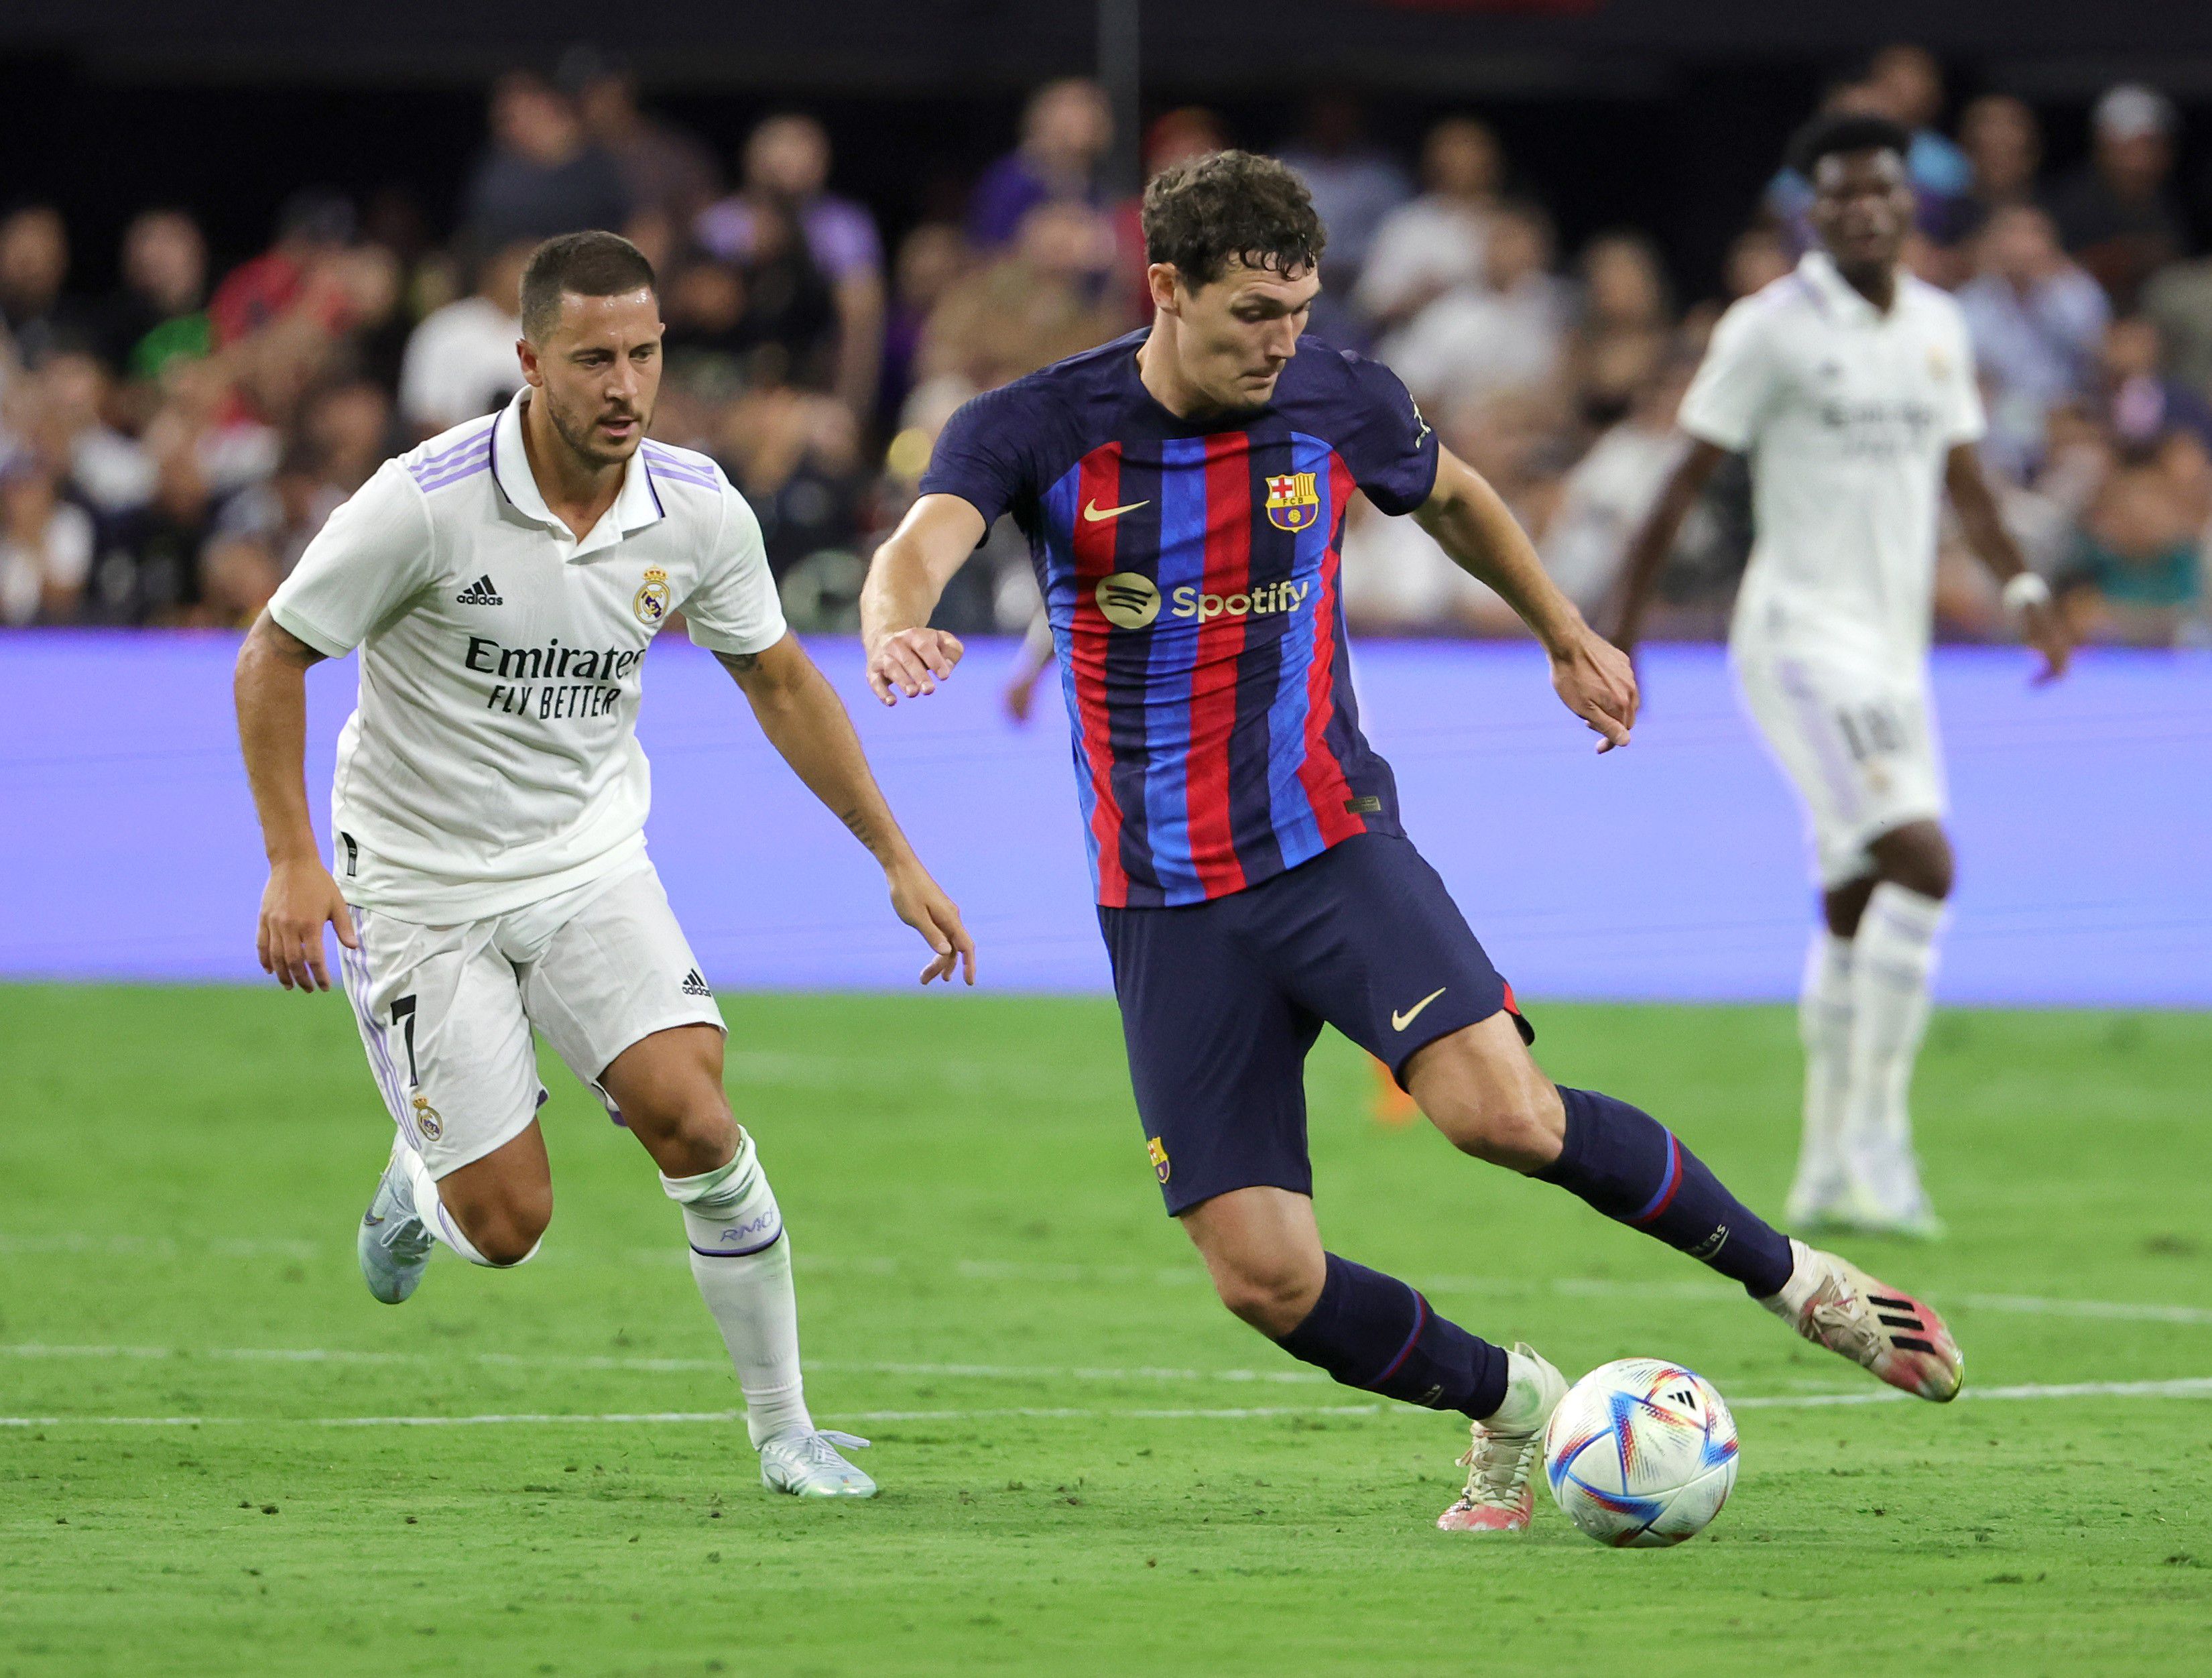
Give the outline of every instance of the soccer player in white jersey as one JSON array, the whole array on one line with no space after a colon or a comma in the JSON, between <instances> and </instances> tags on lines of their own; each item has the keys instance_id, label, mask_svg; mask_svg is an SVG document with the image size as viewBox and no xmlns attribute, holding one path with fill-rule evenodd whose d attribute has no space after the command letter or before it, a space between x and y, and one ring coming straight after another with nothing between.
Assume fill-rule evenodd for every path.
<instances>
[{"instance_id":1,"label":"soccer player in white jersey","mask_svg":"<svg viewBox=\"0 0 2212 1678\"><path fill-rule=\"evenodd\" d=\"M2005 605L2044 658L2039 681L2062 674L2070 650L2044 581L2025 568L1984 478L1975 448L1984 430L1968 334L1953 300L1899 265L1915 204L1904 161L1911 137L1891 121L1865 114L1820 119L1797 138L1794 160L1815 189L1809 215L1819 242L1791 274L1736 304L1724 315L1680 411L1692 444L1634 542L1617 642L1632 649L1650 595L1681 520L1725 453L1748 453L1754 485L1755 543L1732 621L1730 654L1749 713L1804 804L1825 913L1806 962L1800 1009L1806 1068L1802 1150L1787 1211L1792 1220L1931 1235L1939 1231L1911 1146L1907 1097L1954 871L1941 763L1926 680L1938 519L1946 488L1966 541L2001 582Z\"/></svg>"},{"instance_id":2,"label":"soccer player in white jersey","mask_svg":"<svg viewBox=\"0 0 2212 1678\"><path fill-rule=\"evenodd\" d=\"M547 241L532 257L522 284L521 392L499 415L457 427L386 465L330 519L247 636L235 678L241 741L271 868L258 928L261 963L288 988L328 989L322 927L331 924L371 1069L399 1133L358 1236L360 1262L372 1294L396 1304L416 1288L435 1242L481 1266L511 1268L535 1253L552 1211L532 1027L645 1146L683 1213L696 1280L735 1362L765 1485L805 1496L869 1496L876 1487L839 1450L867 1442L815 1429L803 1396L788 1239L752 1140L735 1122L723 1090L723 1022L644 848L649 770L634 731L647 643L674 613L732 674L772 745L884 866L893 909L934 951L921 980L975 975L973 942L891 818L841 702L785 626L753 513L708 457L647 441L659 384L661 328L653 269L634 246L610 233L577 233ZM360 647L360 701L339 741L328 867L313 830L303 780L304 670Z\"/></svg>"}]
</instances>

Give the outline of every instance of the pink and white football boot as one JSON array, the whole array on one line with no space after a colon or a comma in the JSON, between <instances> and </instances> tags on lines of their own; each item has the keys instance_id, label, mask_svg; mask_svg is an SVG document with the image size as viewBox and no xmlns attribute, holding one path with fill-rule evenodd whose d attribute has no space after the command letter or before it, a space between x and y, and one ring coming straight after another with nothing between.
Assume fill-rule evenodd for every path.
<instances>
[{"instance_id":1,"label":"pink and white football boot","mask_svg":"<svg viewBox=\"0 0 2212 1678\"><path fill-rule=\"evenodd\" d=\"M1759 1302L1795 1328L1803 1337L1862 1365L1893 1387L1935 1402L1948 1402L1957 1395L1963 1380L1963 1355L1940 1316L1922 1302L1880 1281L1841 1258L1791 1239L1795 1268L1783 1292Z\"/></svg>"},{"instance_id":2,"label":"pink and white football boot","mask_svg":"<svg viewBox=\"0 0 2212 1678\"><path fill-rule=\"evenodd\" d=\"M1484 1420L1473 1421L1471 1449L1458 1462L1470 1471L1464 1493L1437 1518L1438 1528L1445 1531L1520 1532L1528 1528L1534 1510L1534 1471L1542 1455L1545 1428L1570 1385L1558 1370L1522 1342L1511 1351L1507 1397L1498 1411Z\"/></svg>"}]
</instances>

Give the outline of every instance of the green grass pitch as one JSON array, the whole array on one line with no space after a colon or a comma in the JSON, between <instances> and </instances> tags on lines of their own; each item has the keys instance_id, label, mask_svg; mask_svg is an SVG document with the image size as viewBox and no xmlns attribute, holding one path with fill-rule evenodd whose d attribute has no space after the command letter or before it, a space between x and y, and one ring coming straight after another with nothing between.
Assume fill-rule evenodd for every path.
<instances>
[{"instance_id":1,"label":"green grass pitch","mask_svg":"<svg viewBox=\"0 0 2212 1678\"><path fill-rule=\"evenodd\" d=\"M1220 1312L1182 1236L1159 1212L1106 1002L971 997L729 997L732 1099L759 1139L793 1228L817 1417L873 1437L878 1501L826 1508L765 1495L732 1411L737 1395L645 1155L549 1064L557 1213L538 1261L495 1277L441 1256L407 1307L374 1304L356 1277L351 1233L389 1140L343 1001L242 990L0 988L0 1674L1423 1674L1671 1663L1691 1671L2201 1672L2212 1621L2212 1016L1948 1012L1936 1023L1916 1095L1932 1187L1954 1231L1939 1247L1861 1242L1845 1250L1947 1309L1968 1355L1969 1397L1948 1408L1877 1401L1871 1379L1799 1341L1705 1272L1544 1188L1457 1158L1432 1132L1376 1127L1360 1060L1332 1037L1310 1069L1322 1222L1334 1247L1420 1282L1438 1307L1492 1338L1528 1338L1570 1372L1638 1352L1686 1360L1737 1402L1744 1451L1736 1495L1705 1538L1664 1553L1601 1550L1543 1501L1524 1541L1438 1534L1465 1435L1454 1419L1374 1404L1294 1365ZM1778 1205L1793 1154L1797 1049L1784 1009L1555 1006L1536 1010L1548 1070L1638 1100L1669 1121L1756 1207ZM2103 1383L2184 1383L2166 1395L2053 1393Z\"/></svg>"}]
</instances>

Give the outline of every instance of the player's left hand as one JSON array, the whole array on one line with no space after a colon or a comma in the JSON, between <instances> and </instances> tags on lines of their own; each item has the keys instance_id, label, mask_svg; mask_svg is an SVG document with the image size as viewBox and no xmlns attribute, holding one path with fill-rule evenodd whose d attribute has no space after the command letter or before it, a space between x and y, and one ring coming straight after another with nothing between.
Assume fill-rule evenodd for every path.
<instances>
[{"instance_id":1,"label":"player's left hand","mask_svg":"<svg viewBox=\"0 0 2212 1678\"><path fill-rule=\"evenodd\" d=\"M1570 645L1552 655L1552 682L1561 701L1601 737L1596 750L1601 753L1629 744L1639 701L1636 675L1630 657L1585 625L1580 626Z\"/></svg>"},{"instance_id":2,"label":"player's left hand","mask_svg":"<svg viewBox=\"0 0 2212 1678\"><path fill-rule=\"evenodd\" d=\"M920 982L923 986L940 978L950 983L956 967L962 968L965 982L972 987L975 982L975 951L974 941L963 925L957 906L916 860L897 865L887 872L892 905L900 918L920 933L936 953L933 958L921 972Z\"/></svg>"},{"instance_id":3,"label":"player's left hand","mask_svg":"<svg viewBox=\"0 0 2212 1678\"><path fill-rule=\"evenodd\" d=\"M949 678L965 651L961 641L951 633L921 626L884 636L869 649L866 675L871 688L885 706L896 704L899 691L910 698L933 693L937 683Z\"/></svg>"},{"instance_id":4,"label":"player's left hand","mask_svg":"<svg viewBox=\"0 0 2212 1678\"><path fill-rule=\"evenodd\" d=\"M2041 686L2057 680L2068 670L2073 650L2073 641L2054 602L2027 605L2022 615L2021 626L2025 640L2042 654L2044 667L2031 679L2033 685Z\"/></svg>"}]
</instances>

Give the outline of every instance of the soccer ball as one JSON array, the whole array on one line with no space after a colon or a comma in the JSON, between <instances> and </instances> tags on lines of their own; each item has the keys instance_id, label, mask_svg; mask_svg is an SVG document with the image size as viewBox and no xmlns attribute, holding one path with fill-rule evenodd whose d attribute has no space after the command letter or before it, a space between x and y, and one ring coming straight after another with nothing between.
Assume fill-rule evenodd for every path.
<instances>
[{"instance_id":1,"label":"soccer ball","mask_svg":"<svg viewBox=\"0 0 2212 1678\"><path fill-rule=\"evenodd\" d=\"M1616 1547L1660 1547L1676 1544L1704 1529L1723 1506L1736 1480L1738 1446L1735 1424L1725 1402L1711 1385L1688 1369L1662 1360L1638 1358L1607 1363L1577 1382L1553 1411L1544 1439L1547 1478L1558 1505L1578 1529L1600 1542Z\"/></svg>"}]
</instances>

